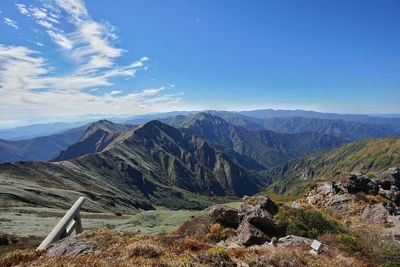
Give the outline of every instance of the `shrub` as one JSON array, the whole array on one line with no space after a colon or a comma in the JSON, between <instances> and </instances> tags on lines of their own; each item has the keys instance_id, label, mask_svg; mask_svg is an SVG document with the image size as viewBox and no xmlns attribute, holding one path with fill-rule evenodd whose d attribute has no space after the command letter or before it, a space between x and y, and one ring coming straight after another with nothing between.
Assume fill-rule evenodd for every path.
<instances>
[{"instance_id":1,"label":"shrub","mask_svg":"<svg viewBox=\"0 0 400 267\"><path fill-rule=\"evenodd\" d=\"M339 233L344 232L338 223L333 220L326 217L321 213L316 211L309 211L305 209L295 209L287 207L280 209L276 217L277 228L280 232L281 235L295 235L310 238L315 238L320 235L327 233Z\"/></svg>"},{"instance_id":2,"label":"shrub","mask_svg":"<svg viewBox=\"0 0 400 267\"><path fill-rule=\"evenodd\" d=\"M216 242L227 239L228 237L233 236L234 236L236 232L234 229L230 228L226 228L222 226L219 224L212 224L209 230L209 232L206 236L206 240L208 241L212 241Z\"/></svg>"},{"instance_id":3,"label":"shrub","mask_svg":"<svg viewBox=\"0 0 400 267\"><path fill-rule=\"evenodd\" d=\"M207 266L220 266L233 267L237 266L236 264L231 258L225 248L221 247L213 247L208 250L205 254L200 255L195 258L195 261L201 264L203 264Z\"/></svg>"},{"instance_id":4,"label":"shrub","mask_svg":"<svg viewBox=\"0 0 400 267\"><path fill-rule=\"evenodd\" d=\"M346 252L353 254L360 252L362 249L362 247L360 245L360 239L358 235L350 233L346 233L344 234L340 234L338 235L338 239L343 246L343 250Z\"/></svg>"},{"instance_id":5,"label":"shrub","mask_svg":"<svg viewBox=\"0 0 400 267\"><path fill-rule=\"evenodd\" d=\"M190 220L186 222L177 229L175 233L179 235L188 236L194 238L204 238L209 231L210 228L212 224L211 223L211 219L207 217L199 217Z\"/></svg>"},{"instance_id":6,"label":"shrub","mask_svg":"<svg viewBox=\"0 0 400 267\"><path fill-rule=\"evenodd\" d=\"M187 239L186 241L185 239L185 244L187 248L188 248L192 251L198 251L207 250L211 247L210 246L200 241L193 239Z\"/></svg>"},{"instance_id":7,"label":"shrub","mask_svg":"<svg viewBox=\"0 0 400 267\"><path fill-rule=\"evenodd\" d=\"M129 257L136 257L153 258L157 258L162 255L162 250L157 246L153 244L147 243L133 243L135 244L130 244L127 248L127 250Z\"/></svg>"},{"instance_id":8,"label":"shrub","mask_svg":"<svg viewBox=\"0 0 400 267\"><path fill-rule=\"evenodd\" d=\"M33 250L16 250L12 252L0 257L0 266L4 266L4 267L20 265L25 262L30 262L38 258L41 254L40 252L37 252Z\"/></svg>"}]
</instances>

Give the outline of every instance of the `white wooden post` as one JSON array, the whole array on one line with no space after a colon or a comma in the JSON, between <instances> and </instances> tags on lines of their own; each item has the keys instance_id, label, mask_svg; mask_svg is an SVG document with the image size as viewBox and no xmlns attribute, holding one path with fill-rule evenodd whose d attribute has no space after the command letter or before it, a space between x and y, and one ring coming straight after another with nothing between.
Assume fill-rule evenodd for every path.
<instances>
[{"instance_id":1,"label":"white wooden post","mask_svg":"<svg viewBox=\"0 0 400 267\"><path fill-rule=\"evenodd\" d=\"M37 249L38 251L47 249L52 243L70 235L74 229L76 233L81 233L83 230L80 215L80 209L84 203L86 199L85 197L79 197L79 198L52 230L39 246Z\"/></svg>"}]
</instances>

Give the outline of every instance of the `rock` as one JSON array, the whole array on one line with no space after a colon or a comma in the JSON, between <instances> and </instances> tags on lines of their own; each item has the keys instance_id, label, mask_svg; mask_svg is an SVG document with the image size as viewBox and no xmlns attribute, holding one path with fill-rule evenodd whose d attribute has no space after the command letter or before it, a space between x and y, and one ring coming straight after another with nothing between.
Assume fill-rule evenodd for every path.
<instances>
[{"instance_id":1,"label":"rock","mask_svg":"<svg viewBox=\"0 0 400 267\"><path fill-rule=\"evenodd\" d=\"M324 201L322 205L325 209L327 211L342 214L346 213L349 209L350 205L349 206L349 202L353 201L355 197L354 195L346 194L337 194L339 195L334 195L328 198L324 199Z\"/></svg>"},{"instance_id":2,"label":"rock","mask_svg":"<svg viewBox=\"0 0 400 267\"><path fill-rule=\"evenodd\" d=\"M368 190L368 184L372 181L368 178L363 176L359 173L349 173L351 174L346 174L342 179L342 184L349 194L354 194L360 192L367 192Z\"/></svg>"},{"instance_id":3,"label":"rock","mask_svg":"<svg viewBox=\"0 0 400 267\"><path fill-rule=\"evenodd\" d=\"M57 256L76 256L94 253L99 253L100 251L99 249L85 241L82 237L81 239L82 234L70 236L63 239L57 242L52 244L46 251L45 255L50 257Z\"/></svg>"},{"instance_id":4,"label":"rock","mask_svg":"<svg viewBox=\"0 0 400 267\"><path fill-rule=\"evenodd\" d=\"M396 205L400 206L400 192L397 186L392 185L389 190L380 189L378 193L384 197L393 201L397 204Z\"/></svg>"},{"instance_id":5,"label":"rock","mask_svg":"<svg viewBox=\"0 0 400 267\"><path fill-rule=\"evenodd\" d=\"M242 221L246 221L259 228L263 229L274 226L273 225L273 215L258 205L254 206L247 204L243 204L239 216L240 217Z\"/></svg>"},{"instance_id":6,"label":"rock","mask_svg":"<svg viewBox=\"0 0 400 267\"><path fill-rule=\"evenodd\" d=\"M293 206L291 207L297 209L301 207L301 202L297 200L295 202L294 200L291 206Z\"/></svg>"},{"instance_id":7,"label":"rock","mask_svg":"<svg viewBox=\"0 0 400 267\"><path fill-rule=\"evenodd\" d=\"M363 222L368 223L386 223L388 218L388 211L384 208L382 204L372 204L374 205L369 205L365 207L362 213L361 218Z\"/></svg>"},{"instance_id":8,"label":"rock","mask_svg":"<svg viewBox=\"0 0 400 267\"><path fill-rule=\"evenodd\" d=\"M277 213L278 209L276 205L269 197L265 196L255 196L251 197L248 197L244 199L244 203L251 206L255 206L261 208L259 209L265 210L271 214L273 215Z\"/></svg>"},{"instance_id":9,"label":"rock","mask_svg":"<svg viewBox=\"0 0 400 267\"><path fill-rule=\"evenodd\" d=\"M262 244L270 241L270 237L269 237L262 231L247 221L243 221L239 226L237 231L238 233L238 242L243 245L248 246L256 244Z\"/></svg>"},{"instance_id":10,"label":"rock","mask_svg":"<svg viewBox=\"0 0 400 267\"><path fill-rule=\"evenodd\" d=\"M242 206L239 215L240 224L237 230L238 238L239 243L247 246L257 244L262 244L271 239L269 235L275 231L273 219L273 214L276 214L278 209L276 205L270 198L263 196L257 196L255 197L249 197L245 199L245 202Z\"/></svg>"},{"instance_id":11,"label":"rock","mask_svg":"<svg viewBox=\"0 0 400 267\"><path fill-rule=\"evenodd\" d=\"M392 167L394 168L389 168L389 169L379 174L377 178L378 178L378 183L384 191L385 190L390 190L391 186L395 186L398 188L400 188L400 168L398 167Z\"/></svg>"},{"instance_id":12,"label":"rock","mask_svg":"<svg viewBox=\"0 0 400 267\"><path fill-rule=\"evenodd\" d=\"M311 245L313 240L308 238L292 235L287 235L289 236L282 237L278 239L278 243L283 246L292 245L297 246L304 245L304 244L309 246Z\"/></svg>"},{"instance_id":13,"label":"rock","mask_svg":"<svg viewBox=\"0 0 400 267\"><path fill-rule=\"evenodd\" d=\"M239 224L239 214L238 210L229 207L225 205L214 205L209 213L209 215L213 220L213 221L222 225L226 227L230 227L237 228Z\"/></svg>"},{"instance_id":14,"label":"rock","mask_svg":"<svg viewBox=\"0 0 400 267\"><path fill-rule=\"evenodd\" d=\"M379 191L379 186L377 182L372 180L370 180L367 185L366 192L368 194L370 194L377 195Z\"/></svg>"}]
</instances>

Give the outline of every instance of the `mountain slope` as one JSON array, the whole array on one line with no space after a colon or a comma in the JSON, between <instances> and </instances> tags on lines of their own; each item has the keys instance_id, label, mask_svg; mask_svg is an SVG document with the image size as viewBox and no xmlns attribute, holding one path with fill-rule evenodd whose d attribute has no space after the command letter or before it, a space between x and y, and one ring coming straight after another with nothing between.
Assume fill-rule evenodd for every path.
<instances>
[{"instance_id":1,"label":"mountain slope","mask_svg":"<svg viewBox=\"0 0 400 267\"><path fill-rule=\"evenodd\" d=\"M52 161L59 161L66 160L74 158L88 154L95 153L99 152L106 148L111 142L115 140L120 132L126 131L129 127L121 124L117 124L106 120L101 120L91 124L86 130L79 141L66 148L65 150L59 152L57 156L52 159Z\"/></svg>"},{"instance_id":2,"label":"mountain slope","mask_svg":"<svg viewBox=\"0 0 400 267\"><path fill-rule=\"evenodd\" d=\"M87 126L82 126L82 127L71 129L61 133L47 136L33 138L33 139L14 141L0 140L0 163L7 162L23 161L36 160L40 160L44 161L48 160L62 150L74 143L77 142L84 132Z\"/></svg>"},{"instance_id":3,"label":"mountain slope","mask_svg":"<svg viewBox=\"0 0 400 267\"><path fill-rule=\"evenodd\" d=\"M269 190L276 193L281 193L300 194L305 187L314 181L319 180L329 180L333 179L343 172L362 171L366 173L380 171L387 168L400 165L400 137L387 138L371 139L350 143L329 151L306 157L295 159L279 166L274 167L264 172L265 177L275 182L269 186Z\"/></svg>"},{"instance_id":4,"label":"mountain slope","mask_svg":"<svg viewBox=\"0 0 400 267\"><path fill-rule=\"evenodd\" d=\"M315 133L281 134L266 130L260 130L252 131L248 129L230 124L221 118L207 113L201 113L194 115L190 115L180 121L179 127L184 131L202 138L206 140L230 149L246 157L252 159L266 168L270 167L296 157L309 154L318 151L333 148L343 143L343 140L335 137Z\"/></svg>"},{"instance_id":5,"label":"mountain slope","mask_svg":"<svg viewBox=\"0 0 400 267\"><path fill-rule=\"evenodd\" d=\"M118 136L104 151L94 154L90 154L70 160L52 163L40 162L32 162L0 165L0 197L7 201L35 205L44 205L49 207L65 205L65 201L75 198L79 192L89 198L93 210L121 210L126 211L143 207L147 209L157 206L163 206L176 209L183 208L203 208L211 204L213 196L241 196L258 192L268 183L255 174L234 163L227 154L202 139L180 131L158 121L153 121L139 127L122 132Z\"/></svg>"}]
</instances>

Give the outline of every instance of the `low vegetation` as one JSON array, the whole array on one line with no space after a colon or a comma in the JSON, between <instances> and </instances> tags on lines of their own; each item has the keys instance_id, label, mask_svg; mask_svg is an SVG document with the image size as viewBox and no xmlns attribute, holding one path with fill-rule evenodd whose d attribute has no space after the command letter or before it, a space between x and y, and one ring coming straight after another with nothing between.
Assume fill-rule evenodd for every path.
<instances>
[{"instance_id":1,"label":"low vegetation","mask_svg":"<svg viewBox=\"0 0 400 267\"><path fill-rule=\"evenodd\" d=\"M332 233L335 234L339 233L344 232L343 228L335 221L320 212L316 211L312 211L304 209L298 209L290 208L286 206L281 206L278 213L276 217L278 228L282 236L289 235L295 235L310 238L316 238L321 235L328 233Z\"/></svg>"}]
</instances>

